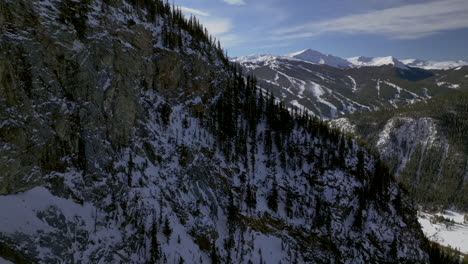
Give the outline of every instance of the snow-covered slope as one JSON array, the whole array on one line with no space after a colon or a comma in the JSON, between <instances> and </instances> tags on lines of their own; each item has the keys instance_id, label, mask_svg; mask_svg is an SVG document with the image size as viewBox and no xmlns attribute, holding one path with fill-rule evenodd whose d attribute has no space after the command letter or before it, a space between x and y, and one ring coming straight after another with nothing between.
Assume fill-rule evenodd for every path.
<instances>
[{"instance_id":1,"label":"snow-covered slope","mask_svg":"<svg viewBox=\"0 0 468 264\"><path fill-rule=\"evenodd\" d=\"M427 61L416 59L404 59L406 60L401 60L401 62L408 66L413 67L420 68L428 70L446 70L456 68L463 66L467 66L468 62L462 61L463 60L455 61Z\"/></svg>"},{"instance_id":2,"label":"snow-covered slope","mask_svg":"<svg viewBox=\"0 0 468 264\"><path fill-rule=\"evenodd\" d=\"M262 63L271 61L277 59L279 56L274 55L270 54L254 54L250 55L233 58L231 58L231 61L238 63Z\"/></svg>"},{"instance_id":3,"label":"snow-covered slope","mask_svg":"<svg viewBox=\"0 0 468 264\"><path fill-rule=\"evenodd\" d=\"M359 56L361 57L356 57L348 58L347 61L353 65L359 67L365 66L366 67L371 66L375 66L392 65L398 68L408 70L408 67L402 62L395 58L391 56L383 57L367 57Z\"/></svg>"},{"instance_id":4,"label":"snow-covered slope","mask_svg":"<svg viewBox=\"0 0 468 264\"><path fill-rule=\"evenodd\" d=\"M258 89L254 80L239 74L196 22L183 20L179 13L161 1L118 0L114 1L33 0L29 1L5 1L1 3L0 23L6 30L0 40L0 257L14 263L268 263L423 263L428 261L423 235L418 226L413 204L378 159L352 139L330 129L323 123L301 112L292 112ZM326 106L331 92L318 83L311 83L301 92L315 95ZM344 77L350 85L349 92L358 84L348 77Z\"/></svg>"},{"instance_id":5,"label":"snow-covered slope","mask_svg":"<svg viewBox=\"0 0 468 264\"><path fill-rule=\"evenodd\" d=\"M275 96L291 105L308 111L324 119L331 119L341 115L364 111L372 111L383 108L397 108L404 105L427 99L434 93L440 93L437 89L443 90L438 85L433 84L410 82L401 82L404 78L413 76L420 77L413 69L403 70L389 66L375 67L360 67L340 68L330 67L295 58L269 55L252 55L231 60L240 64L248 74L254 74L258 80L258 86L266 91L273 92Z\"/></svg>"},{"instance_id":6,"label":"snow-covered slope","mask_svg":"<svg viewBox=\"0 0 468 264\"><path fill-rule=\"evenodd\" d=\"M334 67L342 68L351 66L351 63L341 58L336 56L323 54L317 51L310 49L306 49L301 51L286 55L286 56L295 58L313 63L326 65Z\"/></svg>"},{"instance_id":7,"label":"snow-covered slope","mask_svg":"<svg viewBox=\"0 0 468 264\"><path fill-rule=\"evenodd\" d=\"M418 219L426 236L431 240L445 246L450 246L451 248L459 250L461 253L468 254L468 214L462 214L455 211L448 210L441 213L433 214L425 212L418 212Z\"/></svg>"}]
</instances>

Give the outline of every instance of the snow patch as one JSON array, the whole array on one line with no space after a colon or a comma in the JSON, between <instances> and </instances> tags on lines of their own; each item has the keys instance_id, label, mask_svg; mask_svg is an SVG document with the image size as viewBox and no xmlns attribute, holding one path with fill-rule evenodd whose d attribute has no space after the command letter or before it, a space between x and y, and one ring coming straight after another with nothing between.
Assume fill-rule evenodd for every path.
<instances>
[{"instance_id":1,"label":"snow patch","mask_svg":"<svg viewBox=\"0 0 468 264\"><path fill-rule=\"evenodd\" d=\"M418 220L422 227L423 232L429 240L436 242L445 246L449 246L456 249L465 254L468 254L468 223L464 223L464 215L458 212L452 211L445 211L442 213L432 214L425 212L418 212ZM437 215L453 221L453 222L448 222L436 223L430 219Z\"/></svg>"}]
</instances>

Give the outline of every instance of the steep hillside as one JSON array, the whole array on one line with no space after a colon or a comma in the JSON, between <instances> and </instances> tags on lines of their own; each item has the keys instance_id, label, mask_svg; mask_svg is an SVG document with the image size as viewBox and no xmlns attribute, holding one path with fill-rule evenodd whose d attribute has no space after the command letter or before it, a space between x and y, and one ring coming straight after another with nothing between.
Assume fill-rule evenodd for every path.
<instances>
[{"instance_id":1,"label":"steep hillside","mask_svg":"<svg viewBox=\"0 0 468 264\"><path fill-rule=\"evenodd\" d=\"M423 263L429 261L428 246L419 227L412 202L393 179L385 166L357 143L302 112L290 112L270 95L258 92L254 78L244 78L234 66L229 65L221 49L196 20L184 20L179 12L158 1L140 0L112 1L87 0L83 1L64 0L34 1L17 0L0 2L0 194L0 259L18 263L345 263L385 263L394 262Z\"/></svg>"},{"instance_id":2,"label":"steep hillside","mask_svg":"<svg viewBox=\"0 0 468 264\"><path fill-rule=\"evenodd\" d=\"M374 113L360 114L353 115L332 121L334 125L356 134L376 148L385 162L389 163L399 179L420 203L429 207L440 206L445 208L455 206L464 211L468 211L468 139L467 135L468 127L468 91L457 91L446 95L437 97L425 102L416 104L392 111L379 111Z\"/></svg>"}]
</instances>

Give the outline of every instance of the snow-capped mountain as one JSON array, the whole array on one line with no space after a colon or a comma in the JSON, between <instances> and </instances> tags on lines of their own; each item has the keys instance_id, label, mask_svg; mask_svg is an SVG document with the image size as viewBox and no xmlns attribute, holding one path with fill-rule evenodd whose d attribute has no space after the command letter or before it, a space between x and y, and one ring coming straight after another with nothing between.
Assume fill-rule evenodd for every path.
<instances>
[{"instance_id":1,"label":"snow-capped mountain","mask_svg":"<svg viewBox=\"0 0 468 264\"><path fill-rule=\"evenodd\" d=\"M331 55L327 55L311 49L306 49L301 51L286 55L287 57L291 57L313 63L327 65L333 67L343 68L351 66L351 63L339 57Z\"/></svg>"},{"instance_id":2,"label":"snow-capped mountain","mask_svg":"<svg viewBox=\"0 0 468 264\"><path fill-rule=\"evenodd\" d=\"M401 68L384 63L380 66L368 67L359 67L337 68L313 63L295 58L270 55L260 55L238 58L234 61L240 63L246 73L253 74L258 78L258 86L266 91L273 92L275 96L289 104L300 108L304 108L323 119L332 119L342 115L358 112L400 107L409 104L426 100L435 95L450 92L452 87L459 89L468 88L464 81L468 79L459 80L458 75L463 74L464 70L453 73L441 74L437 76L430 72L424 70L401 66L397 63ZM382 62L396 62L390 59Z\"/></svg>"},{"instance_id":3,"label":"snow-capped mountain","mask_svg":"<svg viewBox=\"0 0 468 264\"><path fill-rule=\"evenodd\" d=\"M404 60L400 60L406 65L412 67L420 68L428 70L445 70L452 69L468 65L468 62L462 61L463 60L455 61L427 61L416 59L406 59Z\"/></svg>"},{"instance_id":4,"label":"snow-capped mountain","mask_svg":"<svg viewBox=\"0 0 468 264\"><path fill-rule=\"evenodd\" d=\"M369 57L359 56L361 57L356 57L348 58L347 61L351 64L358 67L363 67L361 66L367 67L372 66L376 67L386 65L391 65L398 68L408 70L409 68L402 62L395 58L391 56L383 57Z\"/></svg>"}]
</instances>

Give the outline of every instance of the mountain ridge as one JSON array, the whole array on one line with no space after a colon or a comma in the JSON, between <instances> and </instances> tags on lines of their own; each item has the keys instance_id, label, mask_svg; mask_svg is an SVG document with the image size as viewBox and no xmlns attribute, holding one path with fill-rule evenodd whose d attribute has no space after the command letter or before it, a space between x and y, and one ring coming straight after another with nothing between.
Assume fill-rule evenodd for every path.
<instances>
[{"instance_id":1,"label":"mountain ridge","mask_svg":"<svg viewBox=\"0 0 468 264\"><path fill-rule=\"evenodd\" d=\"M291 111L270 94L259 89L255 80L227 61L221 48L195 18L184 19L180 10L171 8L168 2L139 0L3 1L0 14L2 29L9 33L0 37L0 169L0 208L4 213L0 219L0 258L17 263L226 263L341 263L429 262L429 249L418 224L413 203L379 160L357 142L302 111Z\"/></svg>"},{"instance_id":2,"label":"mountain ridge","mask_svg":"<svg viewBox=\"0 0 468 264\"><path fill-rule=\"evenodd\" d=\"M314 63L321 64L323 64L334 67L343 68L351 66L351 63L341 58L331 55L326 55L317 51L310 49L306 49L301 51L293 53L286 55L286 57L291 57Z\"/></svg>"},{"instance_id":3,"label":"mountain ridge","mask_svg":"<svg viewBox=\"0 0 468 264\"><path fill-rule=\"evenodd\" d=\"M333 67L339 68L356 67L373 67L387 65L392 65L398 68L408 70L408 67L420 68L427 70L445 70L452 69L464 66L468 66L468 62L462 60L454 61L429 61L417 59L398 59L392 56L376 57L356 56L358 57L343 58L329 54L324 54L318 51L309 48L282 56L278 55L268 54L268 56L277 57L288 57L302 60L317 64L327 65ZM246 62L255 60L254 58L262 55L251 54L253 55L241 56L236 58L232 58L232 60L241 59L237 62Z\"/></svg>"}]
</instances>

